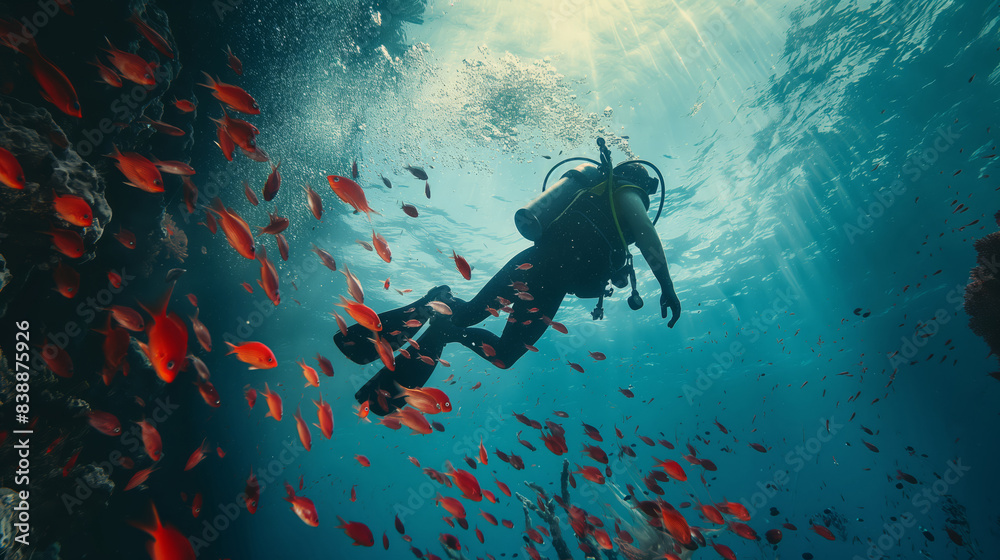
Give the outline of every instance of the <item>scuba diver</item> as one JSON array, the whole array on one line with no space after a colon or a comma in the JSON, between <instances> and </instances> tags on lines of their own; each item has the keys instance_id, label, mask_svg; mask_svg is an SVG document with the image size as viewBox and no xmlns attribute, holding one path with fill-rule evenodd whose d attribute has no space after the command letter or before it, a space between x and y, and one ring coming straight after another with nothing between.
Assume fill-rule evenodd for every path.
<instances>
[{"instance_id":1,"label":"scuba diver","mask_svg":"<svg viewBox=\"0 0 1000 560\"><path fill-rule=\"evenodd\" d=\"M359 403L369 402L369 410L383 416L406 404L396 384L410 389L424 386L433 372L447 343L460 343L503 370L511 366L542 336L568 293L581 298L599 298L592 315L595 320L603 318L603 299L614 291L609 284L622 289L631 281L630 309L637 310L644 304L636 289L636 280L628 245L635 243L661 286L660 309L662 319L673 313L667 327L673 328L682 310L670 277L664 251L654 227L663 209L663 193L655 220L648 219L650 199L664 179L657 168L647 161L631 160L612 166L610 153L602 137L597 139L601 162L581 157L569 158L556 164L545 177L542 194L515 214L515 224L523 236L535 243L509 260L469 302L453 297L449 286L437 286L413 304L379 314L383 338L394 351L399 350L393 371L385 366L354 395ZM357 324L333 336L337 347L352 361L364 365L380 358L370 330ZM472 327L491 316L499 316L498 309L509 313L501 337L486 329ZM551 173L566 162L582 160L586 162L565 173L550 189L544 189ZM450 315L433 311L428 302L443 302L451 311ZM428 329L415 341L410 340L426 322ZM643 166L650 166L660 179L651 178ZM407 349L400 350L408 339L411 344Z\"/></svg>"}]
</instances>

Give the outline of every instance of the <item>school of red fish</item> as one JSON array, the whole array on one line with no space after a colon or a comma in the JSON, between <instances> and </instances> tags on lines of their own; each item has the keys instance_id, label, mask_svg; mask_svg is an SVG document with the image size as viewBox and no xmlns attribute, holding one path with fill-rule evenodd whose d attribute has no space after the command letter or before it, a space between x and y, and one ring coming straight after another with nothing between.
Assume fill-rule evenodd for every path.
<instances>
[{"instance_id":1,"label":"school of red fish","mask_svg":"<svg viewBox=\"0 0 1000 560\"><path fill-rule=\"evenodd\" d=\"M685 453L676 451L673 441L635 435L645 446L675 455L673 460L653 457L642 479L645 489L626 484L628 502L649 526L668 536L673 548L660 557L677 560L688 551L711 546L722 559L733 560L737 555L721 541L728 534L755 541L761 538L748 524L751 514L737 501L700 499L689 479L697 479L707 492L706 472L717 471L713 461L688 441ZM118 372L129 376L128 350L134 337L154 374L165 383L178 383L194 365L193 385L206 405L217 408L223 403L204 362L198 358L188 328L205 354L212 352L212 335L200 320L197 295L186 294L193 311L186 322L171 305L172 283L157 302L139 305L146 315L124 305L111 306L102 329L104 362L100 377L110 387ZM217 197L208 208L197 205L196 171L187 164L114 148L110 154L125 185L156 195L166 192L169 184L162 174L181 176L183 197L189 213L204 211L204 225L214 236L219 230L236 254L261 265L255 283L277 307L281 302L279 269L258 237L272 235L282 262L289 259L289 244L283 233L290 225L289 219L268 211L268 222L254 233L247 220ZM234 115L261 115L263 110L249 92L205 72L203 85L220 104L216 126L217 146L230 163L239 152L254 162L270 162L270 156L257 144L258 127ZM53 249L65 257L52 272L55 290L69 300L80 294L80 275L71 263L86 251L79 229L93 226L93 211L82 197L52 193L52 217L66 227L49 226ZM80 118L84 110L68 77L43 54L37 40L15 21L0 19L0 43L20 55L39 86L44 100L69 117ZM445 472L424 466L411 456L411 462L442 488L433 502L443 510L446 524L469 530L466 505L486 501L498 505L501 499L470 472L447 464ZM403 397L408 405L378 421L386 428L424 436L446 428L430 418L453 412L451 399L438 387L397 388L396 394L380 392L379 399ZM623 548L635 542L623 519L604 510L588 512L553 495L584 553L596 556L599 549ZM604 440L599 428L583 423L581 456L595 464L577 464L568 481L576 489L576 474L593 485L604 485L613 478L608 456L636 458L634 446L616 425L614 442L599 446ZM344 175L331 174L325 178L335 197L355 214L363 213L372 231L371 242L357 241L388 264L393 259L389 243L372 225L372 215L382 216L368 204L356 161ZM103 87L122 87L124 81L154 86L156 64L106 42L106 60L95 57L92 63ZM340 295L338 305L352 319L369 330L381 361L392 371L395 352L386 340L380 318L364 301L363 283L341 262L347 296ZM148 552L154 560L194 559L192 544L176 527L161 520L154 504L150 522L129 521L151 537ZM334 377L332 362L317 353L314 367L300 357L296 362L308 388L315 389L316 397L306 408L323 438L333 439L335 413L320 391L321 377ZM136 420L150 465L135 471L123 491L142 488L154 477L165 446L157 429L144 418ZM515 420L536 431L545 449L559 457L571 452L566 430L561 423L547 419L542 422L514 412ZM253 370L277 369L278 359L266 343L251 340L239 345L227 342L227 353ZM308 526L318 527L331 513L305 496L303 478L297 487L284 483L289 510ZM244 395L249 409L255 410L258 396L263 396L267 417L281 423L284 409L281 395L265 380L261 389L246 385ZM30 183L15 154L0 146L0 184L21 191ZM41 346L47 366L59 377L71 379L76 373L71 355L47 339ZM505 497L512 498L511 488L497 477L527 468L524 457L495 448L492 454L510 467L493 469L493 483ZM129 17L137 32L165 57L175 57L171 43L136 13ZM368 524L337 517L337 526L355 546L373 547L376 539ZM116 415L92 409L85 419L98 432L115 438L124 428ZM552 536L544 525L524 526L525 552L533 559L541 558L536 547ZM295 433L307 451L314 447L310 423L303 417L303 403L295 403ZM252 468L245 482L245 508L253 515L261 505L260 485ZM280 162L272 165L259 195L268 203L281 193ZM321 220L325 209L321 195L306 183L304 205L316 220ZM183 470L192 470L213 454L206 439L191 453ZM472 280L473 267L452 248L453 267L464 280ZM141 123L169 136L188 134L169 123L146 119ZM471 471L488 464L490 454L481 440L476 458L463 458ZM413 540L398 517L371 522L379 527L392 524L407 545ZM328 270L338 271L337 261L328 251L313 244L312 251ZM113 237L127 249L138 248L135 235L121 227ZM442 531L438 539L445 548L471 550L454 535ZM193 113L201 104L194 99L174 99L173 105L180 113ZM244 74L241 60L227 47L225 64L237 76ZM480 509L479 515L488 523L514 529L515 523ZM423 168L409 166L405 169L424 184L425 197L430 198L430 182ZM495 317L512 312L511 301L501 297L488 311ZM256 207L260 198L252 186L245 182L238 193ZM810 520L810 529L825 540L837 539L830 529ZM530 301L530 287L516 282L511 296ZM191 498L191 513L196 518L204 510L201 492ZM773 546L782 541L781 529L768 530L764 539ZM70 476L81 449L69 455L62 476ZM548 317L539 318L556 331L567 335L569 329ZM353 411L358 418L370 422L368 402ZM436 554L410 546L416 558L437 559ZM418 218L416 206L405 203L400 208L407 217ZM671 484L683 497L672 503L665 497ZM521 439L521 431L516 440L531 452L538 451L529 439ZM446 305L432 301L433 312L450 314ZM121 285L119 272L107 271L110 284ZM139 458L122 457L121 464L131 470ZM754 441L747 446L765 454L770 448ZM606 360L605 354L592 350L588 356L596 362ZM631 387L617 389L627 399L636 397ZM340 331L347 331L343 317L333 310ZM363 467L373 466L367 456L353 457ZM59 1L67 15L73 12L69 0ZM585 373L583 364L567 362L575 372ZM391 543L385 530L380 543L388 551ZM450 364L439 358L419 356L430 363ZM914 484L916 479L900 471L898 478ZM475 526L476 540L485 544L483 532ZM725 436L730 432L716 419L717 430ZM783 529L795 532L797 526L786 520ZM568 412L553 411L556 418L568 419ZM872 443L862 441L873 453L880 451ZM216 445L214 454L225 457L223 449ZM254 286L244 281L243 288L252 293ZM489 358L495 351L486 345L484 352ZM390 180L380 176L385 187L392 188ZM454 488L458 497L443 495ZM391 281L378 282L387 291Z\"/></svg>"}]
</instances>

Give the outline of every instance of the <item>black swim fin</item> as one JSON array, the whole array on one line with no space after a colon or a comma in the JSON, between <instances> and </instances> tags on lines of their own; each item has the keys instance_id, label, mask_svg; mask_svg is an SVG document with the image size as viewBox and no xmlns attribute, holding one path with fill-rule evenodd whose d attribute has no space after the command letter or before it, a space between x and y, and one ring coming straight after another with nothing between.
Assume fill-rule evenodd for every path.
<instances>
[{"instance_id":1,"label":"black swim fin","mask_svg":"<svg viewBox=\"0 0 1000 560\"><path fill-rule=\"evenodd\" d=\"M449 287L445 285L433 288L422 298L408 305L378 314L382 327L380 334L390 345L394 351L403 346L408 338L413 338L435 313L426 305L431 301L442 301L447 303L453 300ZM347 335L338 331L334 336L334 342L345 356L356 363L364 365L379 359L376 347L368 338L374 338L374 332L359 324L347 328ZM416 319L421 324L407 327L406 322ZM399 331L396 335L388 334Z\"/></svg>"}]
</instances>

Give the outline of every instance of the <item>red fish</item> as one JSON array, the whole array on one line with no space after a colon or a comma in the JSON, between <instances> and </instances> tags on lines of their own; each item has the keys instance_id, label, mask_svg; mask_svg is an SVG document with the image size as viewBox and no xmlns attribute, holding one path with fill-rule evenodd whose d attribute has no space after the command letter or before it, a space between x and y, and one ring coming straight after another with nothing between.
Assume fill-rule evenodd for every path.
<instances>
[{"instance_id":1,"label":"red fish","mask_svg":"<svg viewBox=\"0 0 1000 560\"><path fill-rule=\"evenodd\" d=\"M260 342L248 342L237 346L227 341L226 343L231 349L227 354L236 354L239 360L250 365L249 369L270 369L276 367L277 363L273 352L264 344Z\"/></svg>"},{"instance_id":2,"label":"red fish","mask_svg":"<svg viewBox=\"0 0 1000 560\"><path fill-rule=\"evenodd\" d=\"M367 339L375 345L379 357L389 371L395 371L395 363L392 349L390 344L376 333L374 339L370 338Z\"/></svg>"},{"instance_id":3,"label":"red fish","mask_svg":"<svg viewBox=\"0 0 1000 560\"><path fill-rule=\"evenodd\" d=\"M72 378L74 371L73 364L69 353L64 349L53 343L50 339L46 338L44 343L41 348L42 357L48 367L57 375L64 378Z\"/></svg>"},{"instance_id":4,"label":"red fish","mask_svg":"<svg viewBox=\"0 0 1000 560\"><path fill-rule=\"evenodd\" d=\"M128 19L136 28L154 47L158 51L165 56L171 59L175 56L173 50L166 39L156 31L149 26L145 21L141 19L138 12L133 12L132 16Z\"/></svg>"},{"instance_id":5,"label":"red fish","mask_svg":"<svg viewBox=\"0 0 1000 560\"><path fill-rule=\"evenodd\" d=\"M277 394L270 391L266 381L265 384L265 389L260 394L265 397L269 410L265 417L269 416L274 418L276 421L280 421L282 417L282 401L280 395Z\"/></svg>"},{"instance_id":6,"label":"red fish","mask_svg":"<svg viewBox=\"0 0 1000 560\"><path fill-rule=\"evenodd\" d=\"M82 198L78 196L70 194L61 196L53 190L53 207L60 218L73 225L81 227L90 227L93 223L93 213L89 204ZM0 168L4 164L0 162Z\"/></svg>"},{"instance_id":7,"label":"red fish","mask_svg":"<svg viewBox=\"0 0 1000 560\"><path fill-rule=\"evenodd\" d=\"M256 251L252 234L249 226L233 209L225 207L217 196L213 201L213 207L212 211L220 218L223 231L229 244L242 256L251 260L255 260L256 256Z\"/></svg>"},{"instance_id":8,"label":"red fish","mask_svg":"<svg viewBox=\"0 0 1000 560\"><path fill-rule=\"evenodd\" d=\"M206 440L204 440L199 446L189 457L185 465L184 471L191 470L201 462L203 461L209 449L206 445Z\"/></svg>"},{"instance_id":9,"label":"red fish","mask_svg":"<svg viewBox=\"0 0 1000 560\"><path fill-rule=\"evenodd\" d=\"M337 518L339 522L338 529L344 529L346 535L355 542L351 543L355 546L362 546L371 547L374 543L374 538L372 532L365 524L358 522L348 522L338 516Z\"/></svg>"},{"instance_id":10,"label":"red fish","mask_svg":"<svg viewBox=\"0 0 1000 560\"><path fill-rule=\"evenodd\" d=\"M255 405L257 396L257 391L248 385L244 387L245 391L245 397L247 401L249 408L253 409Z\"/></svg>"},{"instance_id":11,"label":"red fish","mask_svg":"<svg viewBox=\"0 0 1000 560\"><path fill-rule=\"evenodd\" d=\"M187 367L188 332L186 327L178 315L172 312L168 313L167 309L173 288L173 283L152 309L140 304L143 309L152 317L152 322L146 325L147 343L139 342L140 347L150 361L156 373L163 381L170 383L175 379L178 373Z\"/></svg>"},{"instance_id":12,"label":"red fish","mask_svg":"<svg viewBox=\"0 0 1000 560\"><path fill-rule=\"evenodd\" d=\"M154 120L144 116L143 118L139 119L139 123L148 125L157 131L164 134L177 137L185 136L186 132L179 128L164 122L156 120ZM177 174L194 174L192 173L174 173Z\"/></svg>"},{"instance_id":13,"label":"red fish","mask_svg":"<svg viewBox=\"0 0 1000 560\"><path fill-rule=\"evenodd\" d=\"M320 221L323 212L322 201L319 195L312 189L310 185L306 184L304 186L307 196L307 204L309 209L316 219Z\"/></svg>"},{"instance_id":14,"label":"red fish","mask_svg":"<svg viewBox=\"0 0 1000 560\"><path fill-rule=\"evenodd\" d=\"M0 146L0 182L14 189L22 190L27 186L22 167L19 162L11 152Z\"/></svg>"},{"instance_id":15,"label":"red fish","mask_svg":"<svg viewBox=\"0 0 1000 560\"><path fill-rule=\"evenodd\" d=\"M308 426L301 416L300 407L297 407L294 417L296 422L297 431L301 442L307 451L311 451L311 435Z\"/></svg>"},{"instance_id":16,"label":"red fish","mask_svg":"<svg viewBox=\"0 0 1000 560\"><path fill-rule=\"evenodd\" d=\"M831 531L827 527L820 525L813 524L811 529L819 535L826 539L831 541L835 540L835 537Z\"/></svg>"},{"instance_id":17,"label":"red fish","mask_svg":"<svg viewBox=\"0 0 1000 560\"><path fill-rule=\"evenodd\" d=\"M119 50L105 37L109 48L103 49L110 54L110 59L111 63L118 71L122 77L137 84L145 86L153 86L156 84L154 68L157 66L156 63L150 63L137 55Z\"/></svg>"},{"instance_id":18,"label":"red fish","mask_svg":"<svg viewBox=\"0 0 1000 560\"><path fill-rule=\"evenodd\" d=\"M72 299L77 295L79 288L80 275L76 270L60 261L53 271L53 278L56 285L56 291L65 297Z\"/></svg>"},{"instance_id":19,"label":"red fish","mask_svg":"<svg viewBox=\"0 0 1000 560\"><path fill-rule=\"evenodd\" d=\"M136 423L141 429L141 436L147 455L154 461L159 461L162 456L162 441L161 436L158 431L154 426L144 419Z\"/></svg>"},{"instance_id":20,"label":"red fish","mask_svg":"<svg viewBox=\"0 0 1000 560\"><path fill-rule=\"evenodd\" d=\"M175 107L179 110L186 113L190 113L195 111L197 107L196 107L195 103L189 100L180 100L175 98L172 102Z\"/></svg>"},{"instance_id":21,"label":"red fish","mask_svg":"<svg viewBox=\"0 0 1000 560\"><path fill-rule=\"evenodd\" d=\"M133 232L119 226L119 232L113 235L124 247L130 249L136 249L136 238Z\"/></svg>"},{"instance_id":22,"label":"red fish","mask_svg":"<svg viewBox=\"0 0 1000 560\"><path fill-rule=\"evenodd\" d=\"M131 525L149 534L153 540L147 543L147 551L153 560L194 560L196 556L194 549L186 536L171 525L163 525L156 510L155 505L151 504L153 515L153 525L147 525L134 521L128 521Z\"/></svg>"},{"instance_id":23,"label":"red fish","mask_svg":"<svg viewBox=\"0 0 1000 560\"><path fill-rule=\"evenodd\" d=\"M87 415L89 424L97 430L106 435L116 437L121 435L121 427L120 422L117 417L110 413L98 410L91 410Z\"/></svg>"},{"instance_id":24,"label":"red fish","mask_svg":"<svg viewBox=\"0 0 1000 560\"><path fill-rule=\"evenodd\" d=\"M213 96L220 101L230 107L240 112L253 115L260 114L261 111L259 106L252 96L241 88L215 80L208 74L203 72L208 80L208 84L198 84L213 90Z\"/></svg>"},{"instance_id":25,"label":"red fish","mask_svg":"<svg viewBox=\"0 0 1000 560\"><path fill-rule=\"evenodd\" d=\"M353 319L366 328L375 332L381 331L382 327L380 319L376 313L370 308L360 303L348 301L344 296L340 296L341 303L337 305L346 309L348 313Z\"/></svg>"},{"instance_id":26,"label":"red fish","mask_svg":"<svg viewBox=\"0 0 1000 560\"><path fill-rule=\"evenodd\" d=\"M227 63L232 70L238 75L243 75L243 68L242 63L239 58L234 55L230 47L227 45L225 52L227 56Z\"/></svg>"},{"instance_id":27,"label":"red fish","mask_svg":"<svg viewBox=\"0 0 1000 560\"><path fill-rule=\"evenodd\" d=\"M163 181L159 170L152 161L139 154L132 152L121 153L113 143L113 153L107 156L116 161L116 166L128 180L124 183L149 193L164 193Z\"/></svg>"},{"instance_id":28,"label":"red fish","mask_svg":"<svg viewBox=\"0 0 1000 560\"><path fill-rule=\"evenodd\" d=\"M319 524L318 517L314 503L309 499L303 496L296 496L294 488L287 482L285 482L285 487L287 495L284 499L291 504L292 511L306 524L315 528Z\"/></svg>"},{"instance_id":29,"label":"red fish","mask_svg":"<svg viewBox=\"0 0 1000 560\"><path fill-rule=\"evenodd\" d=\"M328 359L321 355L317 353L316 358L321 371L328 377L334 377L334 371L331 363Z\"/></svg>"},{"instance_id":30,"label":"red fish","mask_svg":"<svg viewBox=\"0 0 1000 560\"><path fill-rule=\"evenodd\" d=\"M457 518L466 518L466 513L464 507L457 499L443 496L439 493L435 499L435 503L441 506L453 516Z\"/></svg>"},{"instance_id":31,"label":"red fish","mask_svg":"<svg viewBox=\"0 0 1000 560\"><path fill-rule=\"evenodd\" d=\"M281 181L281 176L279 170L281 164L280 160L277 165L272 165L272 169L265 183L262 193L265 201L272 201L280 189Z\"/></svg>"},{"instance_id":32,"label":"red fish","mask_svg":"<svg viewBox=\"0 0 1000 560\"><path fill-rule=\"evenodd\" d=\"M244 189L244 194L247 199L253 206L257 206L259 204L259 200L247 181L243 181Z\"/></svg>"},{"instance_id":33,"label":"red fish","mask_svg":"<svg viewBox=\"0 0 1000 560\"><path fill-rule=\"evenodd\" d=\"M189 317L195 334L200 346L207 352L211 352L212 345L210 333L207 328L198 318L200 309L196 309L195 315Z\"/></svg>"},{"instance_id":34,"label":"red fish","mask_svg":"<svg viewBox=\"0 0 1000 560\"><path fill-rule=\"evenodd\" d=\"M52 238L53 244L58 251L67 257L75 259L82 257L85 251L84 246L84 241L81 235L75 231L53 227L47 232L42 232Z\"/></svg>"},{"instance_id":35,"label":"red fish","mask_svg":"<svg viewBox=\"0 0 1000 560\"><path fill-rule=\"evenodd\" d=\"M372 239L373 245L378 255L387 263L391 263L391 251L385 239L379 234L377 234L373 229Z\"/></svg>"},{"instance_id":36,"label":"red fish","mask_svg":"<svg viewBox=\"0 0 1000 560\"><path fill-rule=\"evenodd\" d=\"M257 253L258 258L261 264L261 277L258 281L258 285L263 289L265 293L275 306L280 305L279 280L277 270L274 264L267 258L266 249L263 245Z\"/></svg>"},{"instance_id":37,"label":"red fish","mask_svg":"<svg viewBox=\"0 0 1000 560\"><path fill-rule=\"evenodd\" d=\"M117 305L113 305L107 309L111 312L112 316L118 324L127 329L136 332L144 331L144 322L140 314L133 309L125 306Z\"/></svg>"},{"instance_id":38,"label":"red fish","mask_svg":"<svg viewBox=\"0 0 1000 560\"><path fill-rule=\"evenodd\" d=\"M258 235L267 234L277 234L283 232L289 226L290 222L288 218L279 216L275 213L268 212L269 222L267 226L263 227L258 227L259 231Z\"/></svg>"},{"instance_id":39,"label":"red fish","mask_svg":"<svg viewBox=\"0 0 1000 560\"><path fill-rule=\"evenodd\" d=\"M229 134L225 126L217 122L217 144L225 157L228 161L232 162L236 146L233 139Z\"/></svg>"},{"instance_id":40,"label":"red fish","mask_svg":"<svg viewBox=\"0 0 1000 560\"><path fill-rule=\"evenodd\" d=\"M155 466L139 470L129 480L124 489L126 491L133 489L146 482L151 474L156 470Z\"/></svg>"},{"instance_id":41,"label":"red fish","mask_svg":"<svg viewBox=\"0 0 1000 560\"><path fill-rule=\"evenodd\" d=\"M102 345L105 357L102 375L106 385L110 385L111 380L120 368L124 367L124 374L127 375L129 367L126 358L130 341L130 335L126 329L112 327L111 322L112 317L110 313L106 320L106 326L102 329L93 329L106 337Z\"/></svg>"},{"instance_id":42,"label":"red fish","mask_svg":"<svg viewBox=\"0 0 1000 560\"><path fill-rule=\"evenodd\" d=\"M247 480L244 493L245 497L244 501L248 511L252 514L256 512L259 500L260 492L260 486L251 466L250 474Z\"/></svg>"},{"instance_id":43,"label":"red fish","mask_svg":"<svg viewBox=\"0 0 1000 560\"><path fill-rule=\"evenodd\" d=\"M197 380L194 384L196 385L204 401L210 406L217 409L221 404L221 400L217 391L212 383L208 381L203 381L199 382Z\"/></svg>"},{"instance_id":44,"label":"red fish","mask_svg":"<svg viewBox=\"0 0 1000 560\"><path fill-rule=\"evenodd\" d=\"M313 386L314 387L319 387L319 380L318 375L315 369L305 364L304 360L296 362L301 368L306 381L305 387Z\"/></svg>"},{"instance_id":45,"label":"red fish","mask_svg":"<svg viewBox=\"0 0 1000 560\"><path fill-rule=\"evenodd\" d=\"M471 268L467 261L462 257L457 255L453 249L453 259L456 267L464 279L471 280Z\"/></svg>"},{"instance_id":46,"label":"red fish","mask_svg":"<svg viewBox=\"0 0 1000 560\"><path fill-rule=\"evenodd\" d=\"M81 451L82 451L82 447L74 453L67 462L64 466L62 470L62 476L65 477L70 473L75 465Z\"/></svg>"},{"instance_id":47,"label":"red fish","mask_svg":"<svg viewBox=\"0 0 1000 560\"><path fill-rule=\"evenodd\" d=\"M350 179L334 175L326 177L332 189L342 201L350 205L357 211L364 212L370 221L370 217L371 213L380 214L370 208L362 188L357 183Z\"/></svg>"},{"instance_id":48,"label":"red fish","mask_svg":"<svg viewBox=\"0 0 1000 560\"><path fill-rule=\"evenodd\" d=\"M197 493L193 499L191 509L193 517L197 518L201 511L203 500L202 493Z\"/></svg>"},{"instance_id":49,"label":"red fish","mask_svg":"<svg viewBox=\"0 0 1000 560\"><path fill-rule=\"evenodd\" d=\"M102 81L108 85L118 88L121 88L123 84L121 78L117 72L103 64L98 57L95 56L94 60L87 63L94 66L98 69L99 75Z\"/></svg>"},{"instance_id":50,"label":"red fish","mask_svg":"<svg viewBox=\"0 0 1000 560\"><path fill-rule=\"evenodd\" d=\"M194 213L197 205L198 191L197 186L190 180L188 176L183 176L182 181L183 185L182 190L182 197L187 213L190 214Z\"/></svg>"},{"instance_id":51,"label":"red fish","mask_svg":"<svg viewBox=\"0 0 1000 560\"><path fill-rule=\"evenodd\" d=\"M331 406L329 402L324 402L321 395L319 401L313 401L318 408L317 413L319 423L314 425L319 428L321 432L326 439L331 439L334 425Z\"/></svg>"},{"instance_id":52,"label":"red fish","mask_svg":"<svg viewBox=\"0 0 1000 560\"><path fill-rule=\"evenodd\" d=\"M289 247L286 238L280 233L275 235L275 239L279 250L279 254L283 261L287 261L289 257Z\"/></svg>"},{"instance_id":53,"label":"red fish","mask_svg":"<svg viewBox=\"0 0 1000 560\"><path fill-rule=\"evenodd\" d=\"M29 69L42 89L40 93L42 98L56 106L59 110L70 116L82 118L81 106L74 87L65 74L39 51L32 38L23 48L22 52L29 58Z\"/></svg>"}]
</instances>

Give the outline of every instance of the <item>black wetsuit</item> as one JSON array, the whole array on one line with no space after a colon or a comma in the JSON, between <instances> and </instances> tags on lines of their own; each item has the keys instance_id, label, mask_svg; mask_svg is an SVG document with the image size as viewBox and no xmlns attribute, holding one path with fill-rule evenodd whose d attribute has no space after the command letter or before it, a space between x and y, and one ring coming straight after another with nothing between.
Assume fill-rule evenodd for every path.
<instances>
[{"instance_id":1,"label":"black wetsuit","mask_svg":"<svg viewBox=\"0 0 1000 560\"><path fill-rule=\"evenodd\" d=\"M396 355L394 372L384 368L356 393L357 402L369 401L372 412L384 414L404 404L401 399L385 399L385 395L397 395L394 382L410 388L423 386L431 376L445 346L452 342L461 343L500 368L510 367L540 338L549 324L544 320L554 318L565 296L570 293L582 298L596 298L602 295L612 274L625 266L627 252L613 218L606 190L596 193L587 189L546 230L538 241L509 260L486 284L472 300L465 301L452 297L447 286L438 287L411 305L380 314L383 333L401 331L396 337L385 335L394 349L401 347L421 327L405 327L404 322L416 318L423 322L431 319L428 329L416 340L419 350L412 345L405 349L409 356ZM374 345L366 340L372 333L358 324L350 328L347 336L337 333L334 338L339 348L353 361L364 364L379 359ZM501 337L486 329L471 327L491 316L489 309L499 310L504 306L498 298L509 300L510 310ZM445 302L452 310L452 316L435 314L426 304L434 299ZM639 192L648 209L648 194L634 185L619 185L614 189L631 188ZM530 300L511 285L519 281L526 285ZM634 242L626 231L622 230L627 244ZM495 354L489 357L484 345L490 346ZM521 269L523 264L530 264L531 268Z\"/></svg>"}]
</instances>

